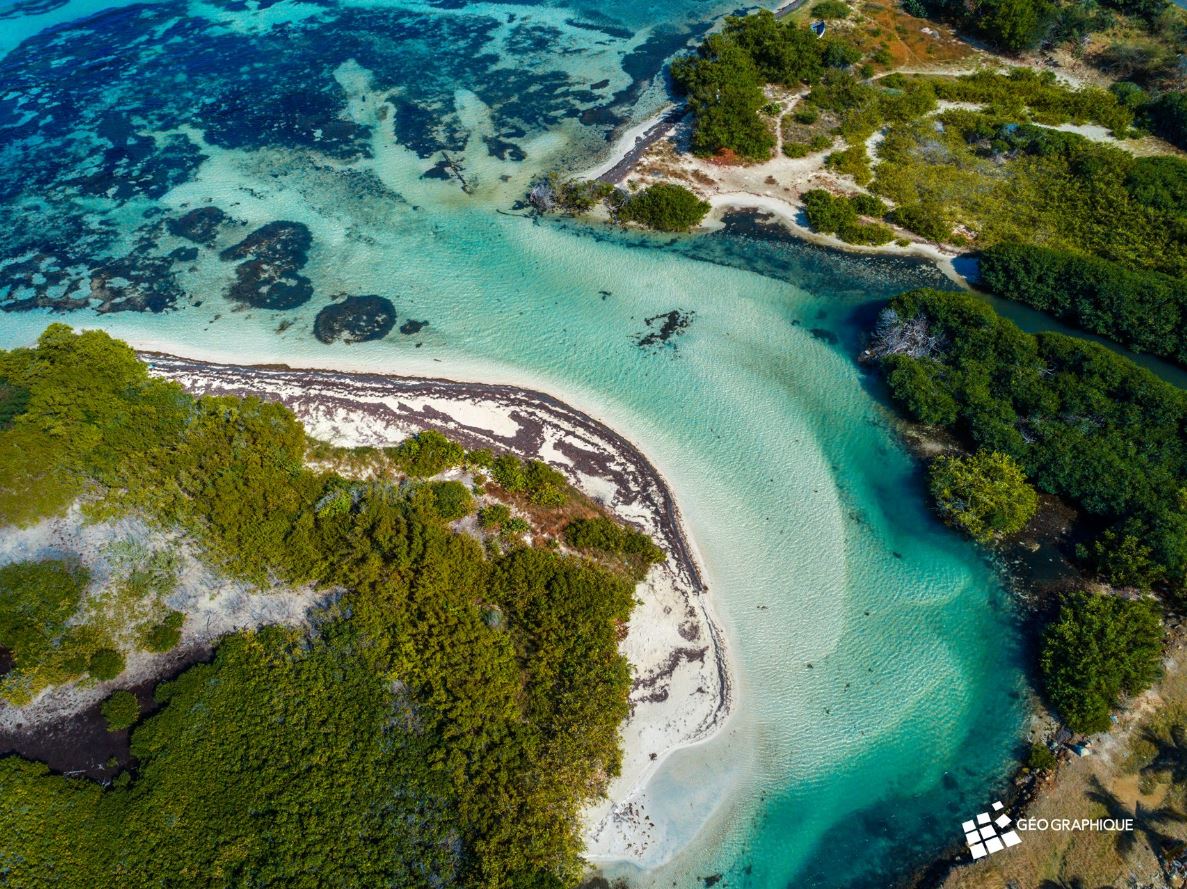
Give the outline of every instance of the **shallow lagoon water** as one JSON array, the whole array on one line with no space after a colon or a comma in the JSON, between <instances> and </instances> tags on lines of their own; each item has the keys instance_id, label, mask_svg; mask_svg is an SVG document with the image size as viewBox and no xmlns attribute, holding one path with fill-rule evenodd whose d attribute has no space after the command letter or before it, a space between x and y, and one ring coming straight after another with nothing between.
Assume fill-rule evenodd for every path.
<instances>
[{"instance_id":1,"label":"shallow lagoon water","mask_svg":"<svg viewBox=\"0 0 1187 889\"><path fill-rule=\"evenodd\" d=\"M53 35L38 34L0 63L0 126L20 135L0 199L21 222L5 235L6 301L56 296L111 258L122 272L165 268L171 285L150 294L170 305L164 312L15 311L0 317L0 346L28 343L53 316L182 353L247 362L282 362L519 383L552 392L610 423L638 443L669 477L705 567L716 611L726 629L737 686L736 712L718 737L667 758L649 789L657 836L638 864L609 866L641 885L690 887L717 873L727 887L885 886L959 837L959 823L998 791L1020 733L1025 690L1008 598L978 551L937 525L926 512L919 472L898 444L868 379L851 360L873 304L902 288L942 279L924 266L859 258L746 236L744 228L689 238L631 236L578 224L534 221L510 209L535 171L593 160L613 118L642 120L662 98L648 80L668 52L710 15L729 10L678 3L598 5L597 10L523 4L275 4L232 3L137 6ZM276 219L306 225L312 242L296 273L309 278L311 299L284 311L238 307L224 296L237 268L218 252ZM325 346L311 337L313 318L333 295L385 295L403 321L428 321L426 328L373 343ZM164 221L211 204L231 217L209 245L172 234ZM142 80L167 74L184 69L202 89L161 98ZM132 305L145 287L114 273L107 286ZM649 338L673 310L689 323L666 341ZM79 64L93 57L107 81L77 85ZM36 271L12 272L12 260L50 256ZM180 35L165 52L143 33ZM514 67L531 76L507 86L498 72ZM55 74L54 56L76 66L73 79Z\"/></svg>"}]
</instances>

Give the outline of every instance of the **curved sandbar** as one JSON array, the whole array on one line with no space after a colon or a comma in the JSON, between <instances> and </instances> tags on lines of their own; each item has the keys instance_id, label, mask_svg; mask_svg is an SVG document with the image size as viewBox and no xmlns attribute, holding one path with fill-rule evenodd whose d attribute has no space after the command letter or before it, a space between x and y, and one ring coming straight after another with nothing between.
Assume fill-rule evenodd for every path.
<instances>
[{"instance_id":1,"label":"curved sandbar","mask_svg":"<svg viewBox=\"0 0 1187 889\"><path fill-rule=\"evenodd\" d=\"M470 448L486 448L544 460L561 470L579 488L625 520L643 528L660 542L669 558L653 569L638 591L639 601L621 646L634 668L630 715L623 726L623 773L611 783L607 799L587 811L586 838L593 859L630 860L641 858L648 845L650 824L639 797L647 781L671 751L709 738L724 722L731 707L731 686L722 632L713 619L701 570L684 531L678 507L663 476L634 444L596 419L547 394L514 386L376 374L210 363L151 352L141 353L153 374L174 380L196 394L252 395L285 403L303 422L312 435L346 445L389 445L424 428L435 428Z\"/></svg>"}]
</instances>

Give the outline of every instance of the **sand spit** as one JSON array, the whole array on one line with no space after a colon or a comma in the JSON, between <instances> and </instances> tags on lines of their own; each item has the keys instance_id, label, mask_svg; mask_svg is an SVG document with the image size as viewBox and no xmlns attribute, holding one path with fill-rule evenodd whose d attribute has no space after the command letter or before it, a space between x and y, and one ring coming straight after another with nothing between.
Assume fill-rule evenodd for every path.
<instances>
[{"instance_id":1,"label":"sand spit","mask_svg":"<svg viewBox=\"0 0 1187 889\"><path fill-rule=\"evenodd\" d=\"M205 363L158 353L142 353L153 374L176 381L197 394L252 395L285 403L315 436L344 445L390 445L424 428L435 428L469 448L484 447L544 460L566 473L573 484L623 519L647 531L666 549L668 561L654 568L637 592L639 600L621 649L635 669L630 715L623 727L624 756L622 774L610 786L608 797L586 812L586 840L590 857L599 860L639 860L650 842L644 790L649 779L670 752L706 739L722 726L731 707L731 686L722 634L713 617L697 559L684 532L678 507L662 475L630 441L590 416L549 395L512 386L373 374Z\"/></svg>"}]
</instances>

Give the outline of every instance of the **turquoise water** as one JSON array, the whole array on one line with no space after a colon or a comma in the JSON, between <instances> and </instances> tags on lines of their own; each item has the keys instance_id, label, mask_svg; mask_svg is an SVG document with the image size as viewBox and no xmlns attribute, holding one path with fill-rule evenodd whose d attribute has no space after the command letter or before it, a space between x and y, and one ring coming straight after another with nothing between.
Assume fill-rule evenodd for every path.
<instances>
[{"instance_id":1,"label":"turquoise water","mask_svg":"<svg viewBox=\"0 0 1187 889\"><path fill-rule=\"evenodd\" d=\"M980 553L929 518L918 473L889 428L873 382L851 360L873 305L899 289L941 279L921 265L860 259L753 236L745 224L689 239L632 236L577 224L535 221L511 209L535 171L594 160L613 124L644 119L663 99L652 79L664 57L724 7L626 3L567 8L526 4L229 4L131 6L48 35L37 29L0 63L0 126L21 137L0 177L0 198L16 223L0 239L0 305L43 304L2 316L0 347L29 342L68 299L78 306L63 320L107 329L141 345L209 357L516 382L549 390L604 419L640 444L669 477L704 565L737 676L737 709L718 737L666 759L648 792L659 839L639 863L610 866L642 886L693 886L718 873L724 886L776 887L886 886L960 837L959 823L998 791L1020 734L1026 689L1008 599ZM310 245L290 255L291 279L307 278L306 301L282 310L238 306L224 296L237 268L217 252L277 219L304 225ZM400 317L429 325L367 344L326 346L311 337L313 318L333 294L384 295ZM200 206L219 206L230 218L206 244L188 241L163 223ZM689 323L666 343L639 344L673 310ZM89 281L102 275L109 307L130 309L96 315ZM87 63L103 74L101 83L83 84ZM463 179L438 166L448 156Z\"/></svg>"}]
</instances>

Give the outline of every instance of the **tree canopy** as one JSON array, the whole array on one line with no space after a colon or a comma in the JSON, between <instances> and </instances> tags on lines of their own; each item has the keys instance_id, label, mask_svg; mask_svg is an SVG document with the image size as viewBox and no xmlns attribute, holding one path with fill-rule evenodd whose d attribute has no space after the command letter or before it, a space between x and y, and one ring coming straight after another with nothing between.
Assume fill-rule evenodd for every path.
<instances>
[{"instance_id":1,"label":"tree canopy","mask_svg":"<svg viewBox=\"0 0 1187 889\"><path fill-rule=\"evenodd\" d=\"M1004 453L979 451L970 456L939 456L933 462L931 468L931 490L940 514L979 542L985 543L1019 532L1035 514L1037 507L1037 495L1014 460Z\"/></svg>"},{"instance_id":2,"label":"tree canopy","mask_svg":"<svg viewBox=\"0 0 1187 889\"><path fill-rule=\"evenodd\" d=\"M1067 598L1057 618L1048 626L1043 639L1040 664L1048 698L1064 720L1075 731L1092 733L1106 730L1110 724L1110 713L1122 694L1134 694L1144 690L1160 675L1162 631L1160 613L1151 600L1129 600L1114 596L1074 593Z\"/></svg>"},{"instance_id":3,"label":"tree canopy","mask_svg":"<svg viewBox=\"0 0 1187 889\"><path fill-rule=\"evenodd\" d=\"M1037 489L1065 498L1083 512L1083 534L1095 538L1110 530L1118 540L1130 536L1142 541L1167 590L1182 596L1187 582L1187 488L1187 394L1100 345L1057 333L1027 335L972 295L917 289L894 298L873 345L881 356L892 396L913 419L949 427L976 449L1009 455Z\"/></svg>"},{"instance_id":4,"label":"tree canopy","mask_svg":"<svg viewBox=\"0 0 1187 889\"><path fill-rule=\"evenodd\" d=\"M619 210L619 219L636 222L654 230L673 232L687 231L699 224L710 209L710 205L684 186L672 183L658 183L649 186L628 199Z\"/></svg>"},{"instance_id":5,"label":"tree canopy","mask_svg":"<svg viewBox=\"0 0 1187 889\"><path fill-rule=\"evenodd\" d=\"M994 293L1027 304L1078 327L1109 338L1133 350L1150 353L1187 365L1187 280L1151 271L1130 270L1118 263L1076 253L1030 245L1009 243L991 246L981 254L980 266L983 284ZM1174 193L1162 190L1157 200L1169 200ZM1141 188L1151 187L1154 183L1144 179ZM1187 163L1179 162L1187 170Z\"/></svg>"}]
</instances>

